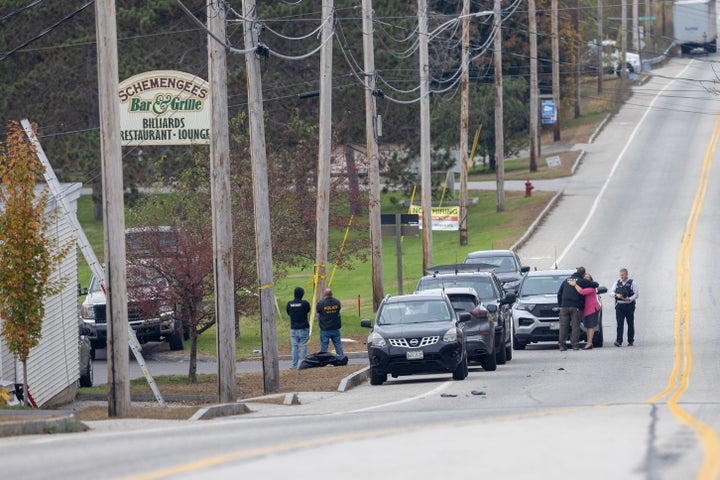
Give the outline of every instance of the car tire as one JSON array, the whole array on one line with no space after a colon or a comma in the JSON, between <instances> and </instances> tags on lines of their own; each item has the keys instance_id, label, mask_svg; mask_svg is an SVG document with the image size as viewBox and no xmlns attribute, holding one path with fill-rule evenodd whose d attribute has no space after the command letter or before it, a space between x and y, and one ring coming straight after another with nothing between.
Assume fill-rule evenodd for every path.
<instances>
[{"instance_id":1,"label":"car tire","mask_svg":"<svg viewBox=\"0 0 720 480\"><path fill-rule=\"evenodd\" d=\"M506 353L506 351L504 343L499 346L499 348L496 348L495 356L496 360L496 364L501 365L505 364L507 360Z\"/></svg>"},{"instance_id":2,"label":"car tire","mask_svg":"<svg viewBox=\"0 0 720 480\"><path fill-rule=\"evenodd\" d=\"M482 368L486 371L495 371L497 367L496 356L495 354L486 354L480 361Z\"/></svg>"},{"instance_id":3,"label":"car tire","mask_svg":"<svg viewBox=\"0 0 720 480\"><path fill-rule=\"evenodd\" d=\"M181 326L180 328L175 330L168 338L168 343L171 351L179 351L184 350L183 330Z\"/></svg>"},{"instance_id":4,"label":"car tire","mask_svg":"<svg viewBox=\"0 0 720 480\"><path fill-rule=\"evenodd\" d=\"M594 348L599 348L603 347L604 341L603 335L602 324L599 324L598 330L594 333L592 344Z\"/></svg>"},{"instance_id":5,"label":"car tire","mask_svg":"<svg viewBox=\"0 0 720 480\"><path fill-rule=\"evenodd\" d=\"M513 350L512 346L506 346L505 348L506 356L506 360L508 361L512 360L513 354Z\"/></svg>"},{"instance_id":6,"label":"car tire","mask_svg":"<svg viewBox=\"0 0 720 480\"><path fill-rule=\"evenodd\" d=\"M370 372L370 384L373 385L382 385L387 379L387 374L383 374L375 373L371 367Z\"/></svg>"},{"instance_id":7,"label":"car tire","mask_svg":"<svg viewBox=\"0 0 720 480\"><path fill-rule=\"evenodd\" d=\"M464 380L468 375L468 360L467 355L464 355L462 360L457 366L453 372L452 376L453 380Z\"/></svg>"},{"instance_id":8,"label":"car tire","mask_svg":"<svg viewBox=\"0 0 720 480\"><path fill-rule=\"evenodd\" d=\"M513 348L516 350L523 350L526 348L527 344L518 340L517 337L514 337L513 340Z\"/></svg>"},{"instance_id":9,"label":"car tire","mask_svg":"<svg viewBox=\"0 0 720 480\"><path fill-rule=\"evenodd\" d=\"M82 372L79 381L79 385L84 388L88 388L93 386L94 376L93 364L92 360L89 360L85 372Z\"/></svg>"}]
</instances>

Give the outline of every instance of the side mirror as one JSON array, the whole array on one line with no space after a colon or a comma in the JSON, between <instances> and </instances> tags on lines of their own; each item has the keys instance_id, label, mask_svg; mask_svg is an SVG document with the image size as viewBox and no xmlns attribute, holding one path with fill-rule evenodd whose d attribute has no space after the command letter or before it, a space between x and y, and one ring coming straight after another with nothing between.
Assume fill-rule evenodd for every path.
<instances>
[{"instance_id":1,"label":"side mirror","mask_svg":"<svg viewBox=\"0 0 720 480\"><path fill-rule=\"evenodd\" d=\"M372 321L369 319L362 319L360 323L360 326L366 328L372 328Z\"/></svg>"},{"instance_id":2,"label":"side mirror","mask_svg":"<svg viewBox=\"0 0 720 480\"><path fill-rule=\"evenodd\" d=\"M80 296L87 295L89 289L81 287L80 283L78 281L77 288L77 295Z\"/></svg>"},{"instance_id":3,"label":"side mirror","mask_svg":"<svg viewBox=\"0 0 720 480\"><path fill-rule=\"evenodd\" d=\"M607 287L603 286L601 286L597 288L597 293L600 294L607 293Z\"/></svg>"},{"instance_id":4,"label":"side mirror","mask_svg":"<svg viewBox=\"0 0 720 480\"><path fill-rule=\"evenodd\" d=\"M498 309L498 306L495 304L489 304L485 305L486 309L491 313L496 313Z\"/></svg>"},{"instance_id":5,"label":"side mirror","mask_svg":"<svg viewBox=\"0 0 720 480\"><path fill-rule=\"evenodd\" d=\"M530 266L521 266L521 271L522 273L526 273L530 271Z\"/></svg>"},{"instance_id":6,"label":"side mirror","mask_svg":"<svg viewBox=\"0 0 720 480\"><path fill-rule=\"evenodd\" d=\"M466 311L461 311L463 312L458 312L458 321L461 322L466 322L472 319L472 317L471 313Z\"/></svg>"}]
</instances>

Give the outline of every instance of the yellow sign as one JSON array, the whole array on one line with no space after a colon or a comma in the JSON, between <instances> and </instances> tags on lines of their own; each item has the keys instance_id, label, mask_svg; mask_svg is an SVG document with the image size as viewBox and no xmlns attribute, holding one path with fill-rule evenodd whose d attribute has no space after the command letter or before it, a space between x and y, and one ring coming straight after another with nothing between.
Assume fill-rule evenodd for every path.
<instances>
[{"instance_id":1,"label":"yellow sign","mask_svg":"<svg viewBox=\"0 0 720 480\"><path fill-rule=\"evenodd\" d=\"M436 230L455 231L459 230L459 206L452 206L448 207L431 207L431 216L432 230ZM417 214L422 217L422 206L411 205L408 213ZM419 227L422 228L422 221L419 222Z\"/></svg>"}]
</instances>

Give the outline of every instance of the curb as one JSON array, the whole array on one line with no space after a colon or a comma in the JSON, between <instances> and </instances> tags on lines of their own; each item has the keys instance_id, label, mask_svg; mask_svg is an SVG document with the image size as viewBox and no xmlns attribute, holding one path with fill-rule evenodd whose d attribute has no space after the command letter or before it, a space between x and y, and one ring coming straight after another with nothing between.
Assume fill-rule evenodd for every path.
<instances>
[{"instance_id":1,"label":"curb","mask_svg":"<svg viewBox=\"0 0 720 480\"><path fill-rule=\"evenodd\" d=\"M14 422L6 422L0 423L0 437L40 434L67 433L82 432L89 430L87 425L79 421L72 415L67 415L58 417L37 420L23 421L22 416L18 416L18 421Z\"/></svg>"}]
</instances>

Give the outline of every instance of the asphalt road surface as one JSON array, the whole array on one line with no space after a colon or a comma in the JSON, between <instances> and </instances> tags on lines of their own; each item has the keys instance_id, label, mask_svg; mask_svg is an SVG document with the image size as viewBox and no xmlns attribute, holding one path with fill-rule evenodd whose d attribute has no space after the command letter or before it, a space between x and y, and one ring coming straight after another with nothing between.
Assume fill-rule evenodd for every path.
<instances>
[{"instance_id":1,"label":"asphalt road surface","mask_svg":"<svg viewBox=\"0 0 720 480\"><path fill-rule=\"evenodd\" d=\"M720 371L717 276L720 261L717 252L720 223L720 174L714 164L720 128L718 99L707 90L716 78L708 55L702 59L676 59L656 71L589 146L577 174L565 184L563 198L519 253L526 263L540 268L585 266L601 284L612 286L621 267L627 267L640 288L634 347L613 347L613 303L604 297L606 347L585 351L560 352L555 345L530 345L492 373L475 366L465 381L451 381L449 375L402 377L380 386L361 385L345 393L301 394L301 406L253 405L254 413L204 422L107 421L94 423L88 433L0 439L0 458L7 477L28 479L61 478L203 479L336 477L345 479L388 478L458 478L551 479L569 477L584 479L716 479L720 470L720 409L717 378Z\"/></svg>"}]
</instances>

